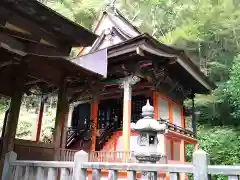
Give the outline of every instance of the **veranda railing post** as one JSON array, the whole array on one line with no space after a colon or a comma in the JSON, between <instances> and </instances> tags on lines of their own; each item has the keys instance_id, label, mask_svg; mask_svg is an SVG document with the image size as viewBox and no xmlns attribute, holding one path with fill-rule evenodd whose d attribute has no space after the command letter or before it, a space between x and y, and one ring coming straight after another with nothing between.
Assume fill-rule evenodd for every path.
<instances>
[{"instance_id":1,"label":"veranda railing post","mask_svg":"<svg viewBox=\"0 0 240 180\"><path fill-rule=\"evenodd\" d=\"M73 176L72 180L86 180L87 178L87 169L83 169L81 165L82 163L87 162L88 162L88 155L89 157L88 153L87 153L83 151L78 151L80 152L76 152L74 156L74 161L73 172Z\"/></svg>"},{"instance_id":2,"label":"veranda railing post","mask_svg":"<svg viewBox=\"0 0 240 180\"><path fill-rule=\"evenodd\" d=\"M209 163L208 155L205 151L201 150L198 150L193 153L193 172L194 180L208 180L208 161Z\"/></svg>"},{"instance_id":3,"label":"veranda railing post","mask_svg":"<svg viewBox=\"0 0 240 180\"><path fill-rule=\"evenodd\" d=\"M2 180L6 180L9 174L8 175L9 171L9 170L11 162L15 161L16 159L17 161L17 154L14 152L12 151L5 154L5 156L3 169L2 174Z\"/></svg>"}]
</instances>

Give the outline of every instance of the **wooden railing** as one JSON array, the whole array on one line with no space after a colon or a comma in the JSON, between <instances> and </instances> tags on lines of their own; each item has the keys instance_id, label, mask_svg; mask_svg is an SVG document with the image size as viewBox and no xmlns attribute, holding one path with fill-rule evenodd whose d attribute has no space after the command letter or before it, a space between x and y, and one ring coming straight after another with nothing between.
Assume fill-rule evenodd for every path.
<instances>
[{"instance_id":1,"label":"wooden railing","mask_svg":"<svg viewBox=\"0 0 240 180\"><path fill-rule=\"evenodd\" d=\"M129 163L136 162L136 160L133 154L133 152L122 151L108 152L98 151L94 151L96 152L90 152L89 155L89 162L115 162L124 163L128 162Z\"/></svg>"},{"instance_id":2,"label":"wooden railing","mask_svg":"<svg viewBox=\"0 0 240 180\"><path fill-rule=\"evenodd\" d=\"M124 163L136 163L137 161L134 155L134 152L130 151L116 151L111 152L107 151L108 152L100 151L96 151L94 152L90 152L89 155L89 162L107 162ZM165 164L168 161L166 156L164 156L156 163L161 163Z\"/></svg>"},{"instance_id":3,"label":"wooden railing","mask_svg":"<svg viewBox=\"0 0 240 180\"><path fill-rule=\"evenodd\" d=\"M180 176L184 176L192 173L194 180L210 180L212 175L223 175L227 176L229 180L237 180L240 173L240 166L208 165L209 160L206 152L202 151L198 151L194 153L192 165L180 164L154 164L132 163L112 163L90 162L86 162L88 158L88 154L84 152L80 152L76 153L74 158L74 162L63 162L57 161L53 162L49 161L22 161L16 160L16 154L12 153L7 154L5 158L3 175L2 178L4 180L24 180L28 179L45 180L57 180L58 176L62 180L87 180L88 175L87 171L92 171L92 179L100 179L102 174L101 175L101 170L108 171L108 179L114 180L118 180L118 172L127 172L127 180L136 180L138 176L148 176L147 179L157 180L157 178L161 173L165 173L165 176L169 176L171 180L179 180Z\"/></svg>"},{"instance_id":4,"label":"wooden railing","mask_svg":"<svg viewBox=\"0 0 240 180\"><path fill-rule=\"evenodd\" d=\"M168 129L182 134L195 138L197 136L194 134L195 133L189 130L176 125L171 123L166 120L161 119L157 121L160 123L164 123L166 124Z\"/></svg>"},{"instance_id":5,"label":"wooden railing","mask_svg":"<svg viewBox=\"0 0 240 180\"><path fill-rule=\"evenodd\" d=\"M69 127L67 131L66 142L66 147L69 147L74 140L79 139L84 139L82 138L86 135L85 134L89 129L90 128L89 125L85 124L83 128L77 128Z\"/></svg>"},{"instance_id":6,"label":"wooden railing","mask_svg":"<svg viewBox=\"0 0 240 180\"><path fill-rule=\"evenodd\" d=\"M109 124L104 130L101 134L98 139L98 146L99 150L103 150L102 149L107 141L110 139L113 134L113 133L116 129L115 128L112 124Z\"/></svg>"},{"instance_id":7,"label":"wooden railing","mask_svg":"<svg viewBox=\"0 0 240 180\"><path fill-rule=\"evenodd\" d=\"M100 151L89 152L89 157L88 161L91 162L107 162L126 163L133 163L137 162L133 152L129 151L107 151L108 152ZM60 149L60 155L59 160L62 161L74 161L74 156L77 151L78 153L78 150L64 149ZM163 156L158 163L162 163L164 164L168 163L167 157L165 156Z\"/></svg>"},{"instance_id":8,"label":"wooden railing","mask_svg":"<svg viewBox=\"0 0 240 180\"><path fill-rule=\"evenodd\" d=\"M74 156L77 151L78 153L78 150L66 149L59 149L60 153L60 155L59 160L62 161L74 161Z\"/></svg>"}]
</instances>

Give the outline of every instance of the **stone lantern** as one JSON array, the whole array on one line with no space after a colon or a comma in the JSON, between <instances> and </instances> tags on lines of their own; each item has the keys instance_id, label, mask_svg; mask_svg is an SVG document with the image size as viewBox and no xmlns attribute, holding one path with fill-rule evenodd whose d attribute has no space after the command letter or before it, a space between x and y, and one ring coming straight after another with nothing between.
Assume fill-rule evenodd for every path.
<instances>
[{"instance_id":1,"label":"stone lantern","mask_svg":"<svg viewBox=\"0 0 240 180\"><path fill-rule=\"evenodd\" d=\"M133 126L132 126L135 131L139 132L139 136L137 141L138 147L136 151L134 153L136 159L141 163L155 163L161 159L162 155L160 152L157 152L158 145L159 141L157 137L157 134L161 133L165 133L166 129L166 125L164 124L160 124L157 120L153 119L154 111L154 109L150 104L148 99L146 104L142 109L142 114L143 118L137 121L135 125ZM150 179L145 177L147 176L152 176L151 173L143 173L142 179Z\"/></svg>"},{"instance_id":2,"label":"stone lantern","mask_svg":"<svg viewBox=\"0 0 240 180\"><path fill-rule=\"evenodd\" d=\"M165 133L166 128L166 124L160 124L157 120L153 119L154 109L150 104L148 99L146 104L142 109L142 114L143 118L137 121L135 125L133 126L133 130L139 132L138 143L138 147L136 152L134 152L136 159L140 162L146 162L155 163L160 160L160 159L162 155L161 154L157 152L158 141L157 134L160 133Z\"/></svg>"}]
</instances>

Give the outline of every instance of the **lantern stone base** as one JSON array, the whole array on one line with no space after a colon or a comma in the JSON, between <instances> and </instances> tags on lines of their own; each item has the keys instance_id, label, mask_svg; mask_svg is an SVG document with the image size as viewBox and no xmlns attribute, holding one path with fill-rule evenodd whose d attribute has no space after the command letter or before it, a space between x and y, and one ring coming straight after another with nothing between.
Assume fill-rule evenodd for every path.
<instances>
[{"instance_id":1,"label":"lantern stone base","mask_svg":"<svg viewBox=\"0 0 240 180\"><path fill-rule=\"evenodd\" d=\"M134 154L136 159L141 163L155 163L161 159L162 155L158 153L146 153L140 152L142 153L136 153Z\"/></svg>"}]
</instances>

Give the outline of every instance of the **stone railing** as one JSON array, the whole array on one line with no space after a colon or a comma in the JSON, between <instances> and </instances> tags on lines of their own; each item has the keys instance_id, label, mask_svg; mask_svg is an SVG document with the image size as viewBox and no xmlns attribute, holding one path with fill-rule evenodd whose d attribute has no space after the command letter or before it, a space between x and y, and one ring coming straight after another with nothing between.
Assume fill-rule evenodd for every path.
<instances>
[{"instance_id":1,"label":"stone railing","mask_svg":"<svg viewBox=\"0 0 240 180\"><path fill-rule=\"evenodd\" d=\"M140 163L110 163L92 162L88 162L88 154L82 151L76 153L74 158L74 162L46 161L24 161L16 160L16 153L13 152L6 154L2 179L5 180L11 180L15 179L20 180L30 179L43 180L56 180L58 177L61 180L87 180L88 176L92 174L92 179L100 180L102 175L100 171L108 171L108 179L115 180L119 179L118 176L119 173L127 171L127 175L124 179L132 180L136 180L140 176L148 176L147 179L156 180L160 173L165 173L165 177L170 177L171 180L179 180L181 176L185 176L188 174L193 174L194 180L207 180L213 175L218 175L218 174L227 176L229 180L237 180L240 173L240 166L209 165L208 164L209 160L207 154L203 151L199 150L194 153L192 165L180 164L146 164Z\"/></svg>"}]
</instances>

